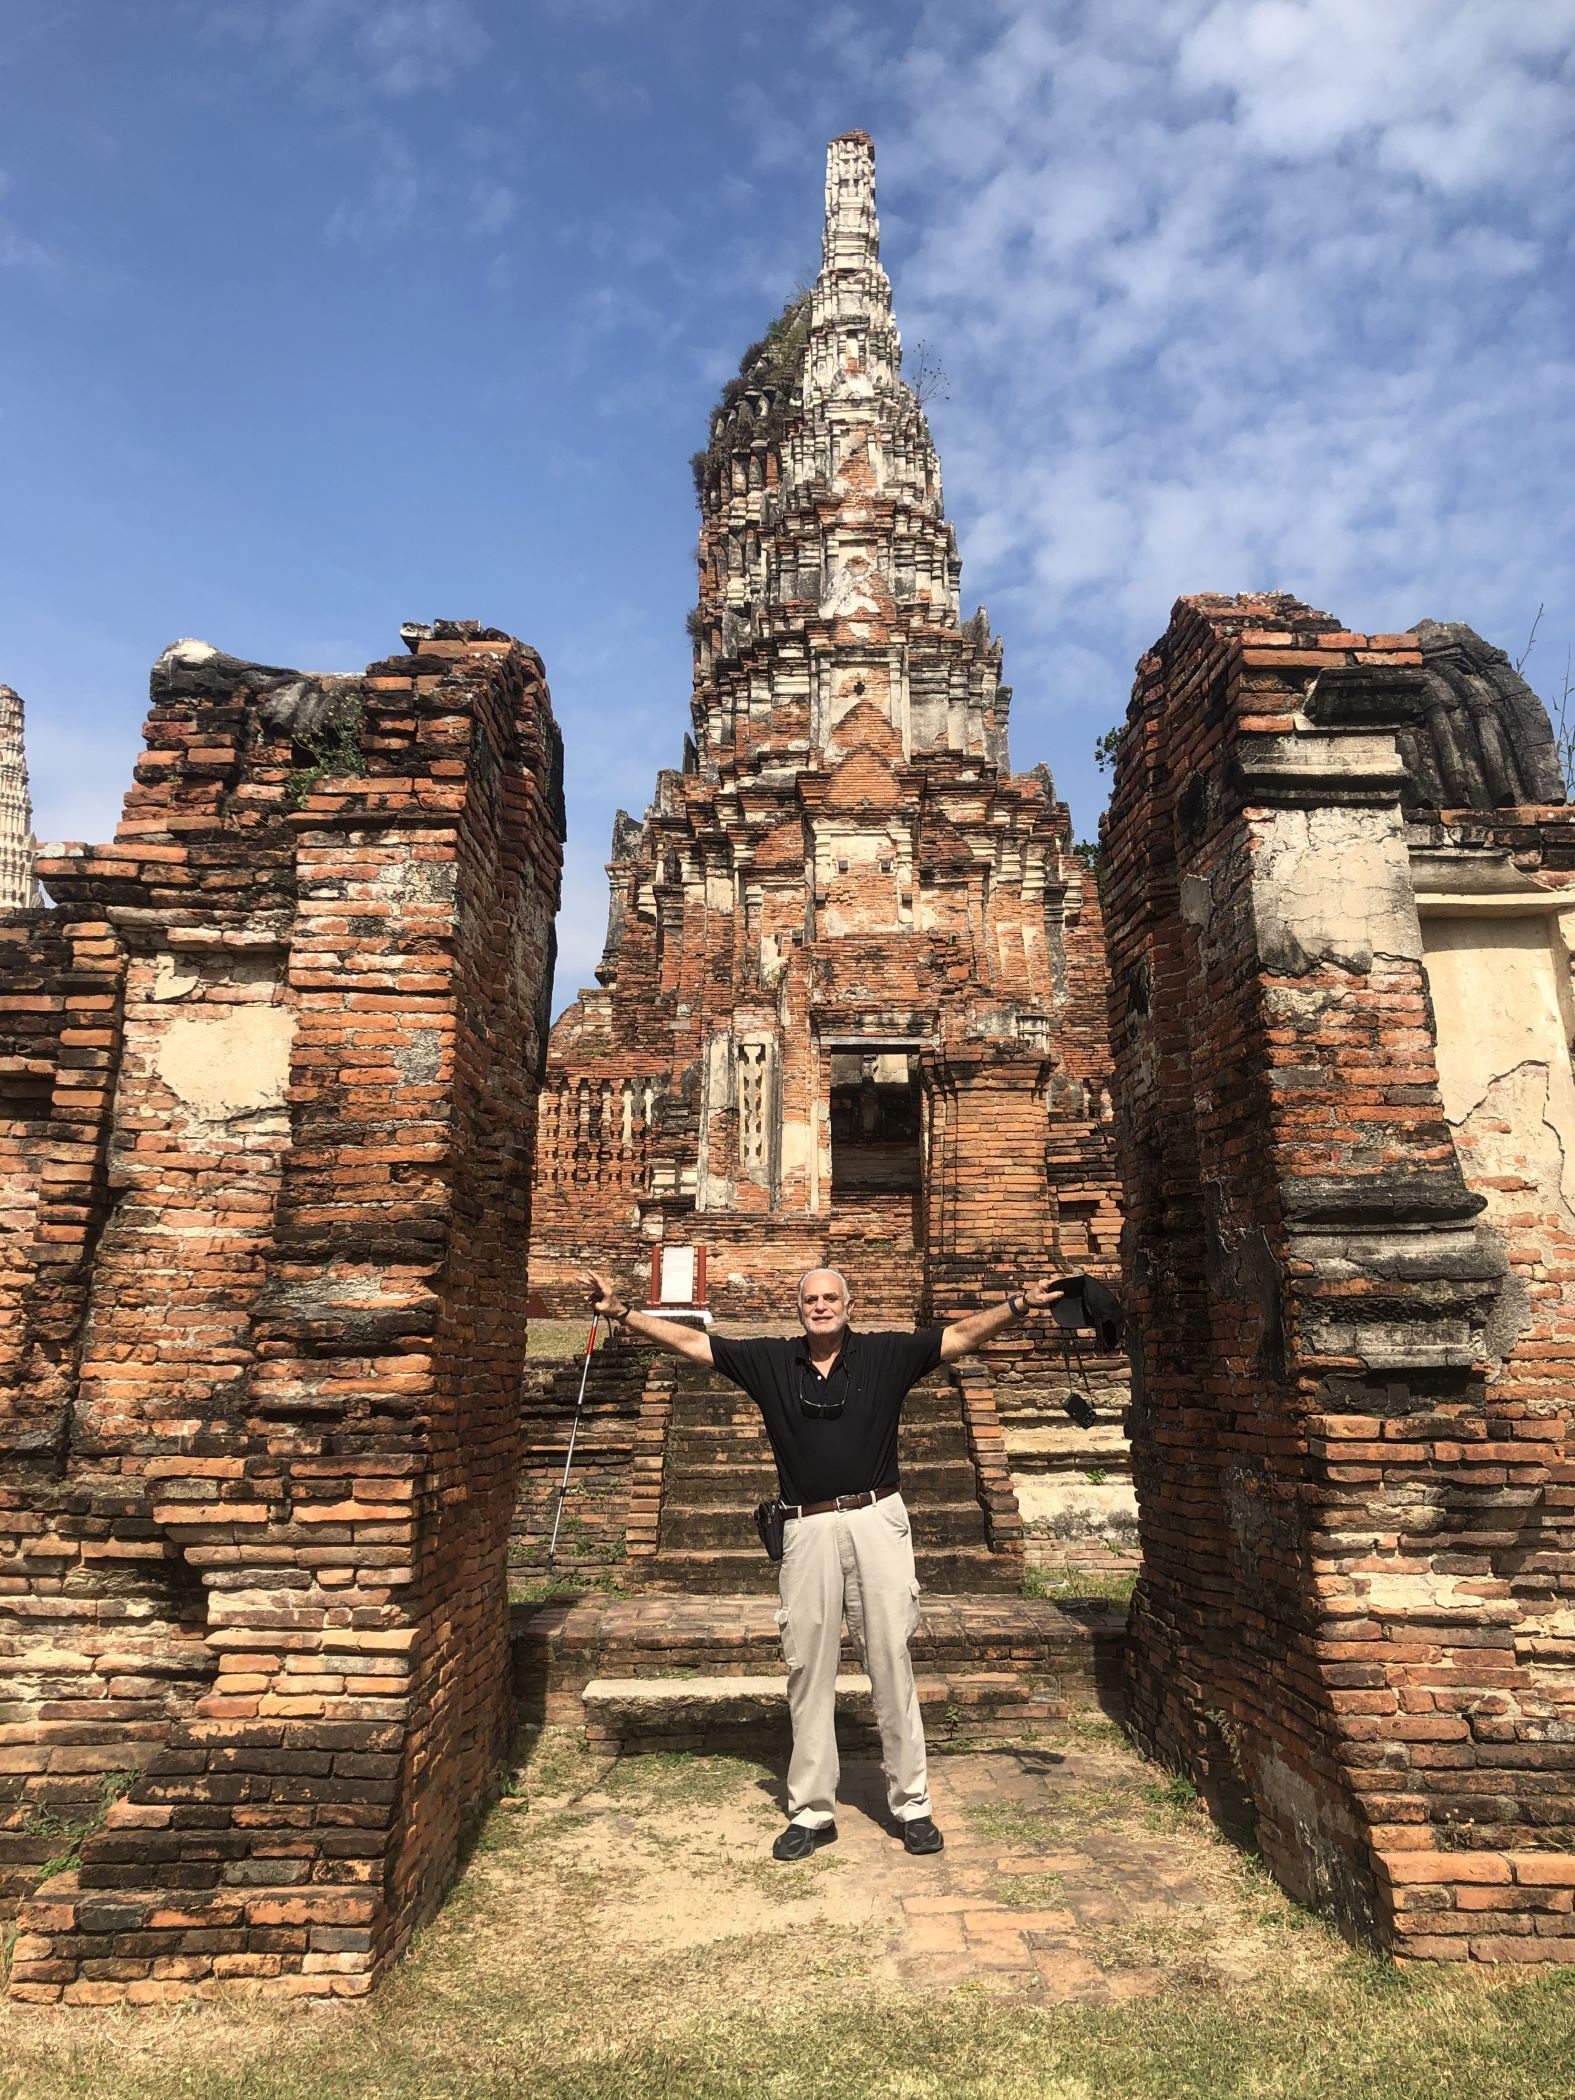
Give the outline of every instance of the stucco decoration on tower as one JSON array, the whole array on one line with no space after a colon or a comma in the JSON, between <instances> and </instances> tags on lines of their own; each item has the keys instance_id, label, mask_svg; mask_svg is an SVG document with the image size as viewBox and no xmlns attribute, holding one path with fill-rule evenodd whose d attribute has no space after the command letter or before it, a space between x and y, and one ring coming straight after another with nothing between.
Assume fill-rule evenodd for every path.
<instances>
[{"instance_id":1,"label":"stucco decoration on tower","mask_svg":"<svg viewBox=\"0 0 1575 2100\"><path fill-rule=\"evenodd\" d=\"M828 151L822 268L811 290L792 301L745 360L714 415L709 449L696 460L703 518L693 714L697 766L714 779L727 755L823 751L846 715L866 701L893 725L904 758L929 749L972 753L1005 768L1008 691L1000 682L1001 650L981 609L965 626L959 616L960 561L954 532L944 516L940 465L922 407L903 377L889 281L880 261L872 144L862 133L834 140Z\"/></svg>"}]
</instances>

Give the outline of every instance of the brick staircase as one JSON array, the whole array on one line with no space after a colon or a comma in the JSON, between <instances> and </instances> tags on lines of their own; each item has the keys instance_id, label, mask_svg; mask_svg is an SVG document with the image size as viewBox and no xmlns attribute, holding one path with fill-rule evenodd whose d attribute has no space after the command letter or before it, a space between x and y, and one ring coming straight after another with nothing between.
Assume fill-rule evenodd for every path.
<instances>
[{"instance_id":1,"label":"brick staircase","mask_svg":"<svg viewBox=\"0 0 1575 2100\"><path fill-rule=\"evenodd\" d=\"M659 1535L655 1554L629 1567L640 1588L674 1592L747 1594L775 1589L775 1572L759 1544L750 1513L757 1502L775 1490L776 1476L763 1426L754 1402L708 1367L680 1363L672 1369L671 1418L666 1435ZM909 1393L898 1446L904 1493L912 1518L918 1577L926 1592L946 1594L1014 1591L1021 1585L1021 1555L991 1550L959 1389L948 1370L939 1370Z\"/></svg>"},{"instance_id":2,"label":"brick staircase","mask_svg":"<svg viewBox=\"0 0 1575 2100\"><path fill-rule=\"evenodd\" d=\"M559 1540L559 1565L567 1572L591 1567L621 1556L628 1499L628 1473L639 1430L642 1402L652 1351L627 1346L601 1347L594 1352L586 1382L585 1402L575 1443L572 1483ZM510 1561L519 1570L543 1569L580 1384L582 1358L528 1364L522 1385L521 1410L524 1446L520 1484L511 1526Z\"/></svg>"}]
</instances>

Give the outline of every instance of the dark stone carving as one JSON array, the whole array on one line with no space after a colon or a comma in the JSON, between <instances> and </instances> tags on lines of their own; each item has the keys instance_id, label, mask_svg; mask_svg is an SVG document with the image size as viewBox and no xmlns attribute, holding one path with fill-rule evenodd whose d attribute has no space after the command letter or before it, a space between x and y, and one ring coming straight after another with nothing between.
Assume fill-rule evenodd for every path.
<instances>
[{"instance_id":1,"label":"dark stone carving","mask_svg":"<svg viewBox=\"0 0 1575 2100\"><path fill-rule=\"evenodd\" d=\"M1399 736L1414 790L1405 797L1408 808L1488 808L1511 805L1564 803L1566 789L1546 708L1501 650L1491 646L1464 623L1423 620L1414 627L1424 656L1425 714L1421 724Z\"/></svg>"},{"instance_id":2,"label":"dark stone carving","mask_svg":"<svg viewBox=\"0 0 1575 2100\"><path fill-rule=\"evenodd\" d=\"M1407 775L1402 797L1406 811L1560 804L1566 793L1548 712L1502 651L1490 645L1465 624L1423 620L1414 627L1424 657L1422 668L1378 665L1333 666L1320 674L1307 698L1306 714L1316 726L1394 732Z\"/></svg>"}]
</instances>

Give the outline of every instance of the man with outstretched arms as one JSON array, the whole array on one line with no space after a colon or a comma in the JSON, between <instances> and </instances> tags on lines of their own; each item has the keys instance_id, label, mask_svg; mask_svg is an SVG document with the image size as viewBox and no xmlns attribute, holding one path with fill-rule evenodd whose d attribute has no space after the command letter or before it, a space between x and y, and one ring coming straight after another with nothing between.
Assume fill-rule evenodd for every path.
<instances>
[{"instance_id":1,"label":"man with outstretched arms","mask_svg":"<svg viewBox=\"0 0 1575 2100\"><path fill-rule=\"evenodd\" d=\"M931 1816L924 1736L908 1644L920 1614L910 1523L898 1485L898 1425L904 1397L935 1365L961 1357L1031 1312L1048 1308L1070 1288L1067 1279L1025 1284L996 1306L917 1332L854 1332L846 1279L836 1270L817 1267L800 1278L796 1295L801 1337L725 1339L626 1305L607 1276L588 1274L596 1311L637 1339L718 1370L759 1405L776 1462L785 1519L778 1619L787 1666L793 1746L788 1776L788 1825L772 1847L776 1860L801 1860L836 1838L835 1801L839 1770L834 1724L834 1696L844 1612L871 1681L891 1808L910 1854L939 1853L944 1841Z\"/></svg>"}]
</instances>

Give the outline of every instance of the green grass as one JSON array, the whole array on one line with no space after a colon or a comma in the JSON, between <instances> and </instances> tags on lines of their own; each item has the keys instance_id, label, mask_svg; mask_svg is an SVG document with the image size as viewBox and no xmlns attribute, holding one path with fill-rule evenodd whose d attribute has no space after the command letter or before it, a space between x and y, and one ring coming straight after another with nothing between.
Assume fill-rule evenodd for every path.
<instances>
[{"instance_id":1,"label":"green grass","mask_svg":"<svg viewBox=\"0 0 1575 2100\"><path fill-rule=\"evenodd\" d=\"M593 1574L583 1569L567 1569L525 1578L516 1577L510 1580L509 1599L511 1604L537 1604L595 1593L616 1593L622 1589L621 1578L610 1574Z\"/></svg>"},{"instance_id":2,"label":"green grass","mask_svg":"<svg viewBox=\"0 0 1575 2100\"><path fill-rule=\"evenodd\" d=\"M103 1826L114 1803L127 1792L138 1776L136 1769L121 1768L99 1774L95 1798L73 1810L49 1806L31 1808L21 1820L24 1833L61 1841L61 1849L41 1865L36 1876L40 1883L77 1866L83 1840Z\"/></svg>"},{"instance_id":3,"label":"green grass","mask_svg":"<svg viewBox=\"0 0 1575 2100\"><path fill-rule=\"evenodd\" d=\"M1394 1971L1352 1955L1315 1985L1289 1975L1241 1992L1183 1988L1109 2009L998 2004L975 1985L907 2000L872 1992L849 2004L841 1987L857 1944L830 1934L797 1950L794 1986L779 2006L756 1984L736 2006L685 2010L685 1990L704 1992L706 1960L658 1961L630 1982L642 1995L619 2002L572 1966L532 1972L521 1964L483 1979L445 1943L454 1933L440 1925L371 2012L91 2017L45 2023L11 2017L0 2087L4 2100L175 2100L479 2100L841 2100L853 2093L903 2100L1353 2100L1568 2100L1575 2021L1575 1971L1503 1979ZM1162 1934L1130 1950L1134 1966L1166 1955ZM644 2033L656 1995L668 2008L659 2037Z\"/></svg>"},{"instance_id":4,"label":"green grass","mask_svg":"<svg viewBox=\"0 0 1575 2100\"><path fill-rule=\"evenodd\" d=\"M1023 1589L1026 1596L1054 1601L1101 1601L1124 1612L1130 1605L1137 1579L1135 1572L1031 1565L1024 1569Z\"/></svg>"},{"instance_id":5,"label":"green grass","mask_svg":"<svg viewBox=\"0 0 1575 2100\"><path fill-rule=\"evenodd\" d=\"M1128 1746L1129 1738L1121 1725L1096 1708L1072 1709L1067 1718L1066 1726L1076 1741L1083 1747L1120 1749Z\"/></svg>"},{"instance_id":6,"label":"green grass","mask_svg":"<svg viewBox=\"0 0 1575 2100\"><path fill-rule=\"evenodd\" d=\"M675 1751L619 1758L611 1764L602 1781L603 1790L615 1800L637 1800L652 1808L682 1807L700 1809L727 1799L755 1778L759 1768L752 1760Z\"/></svg>"},{"instance_id":7,"label":"green grass","mask_svg":"<svg viewBox=\"0 0 1575 2100\"><path fill-rule=\"evenodd\" d=\"M968 1821L979 1835L996 1842L1011 1845L1051 1845L1057 1842L1064 1826L1062 1822L1046 1813L1015 1802L992 1802L970 1805L965 1811Z\"/></svg>"},{"instance_id":8,"label":"green grass","mask_svg":"<svg viewBox=\"0 0 1575 2100\"><path fill-rule=\"evenodd\" d=\"M994 1890L994 1900L1007 1908L1024 1909L1041 1909L1056 1907L1064 1898L1066 1886L1065 1875L1055 1872L1029 1871L1019 1874L1006 1874L997 1878Z\"/></svg>"},{"instance_id":9,"label":"green grass","mask_svg":"<svg viewBox=\"0 0 1575 2100\"><path fill-rule=\"evenodd\" d=\"M1176 1775L1163 1782L1145 1784L1142 1789L1145 1825L1152 1831L1169 1832L1180 1828L1185 1820L1198 1810L1199 1794L1194 1784L1184 1776Z\"/></svg>"}]
</instances>

